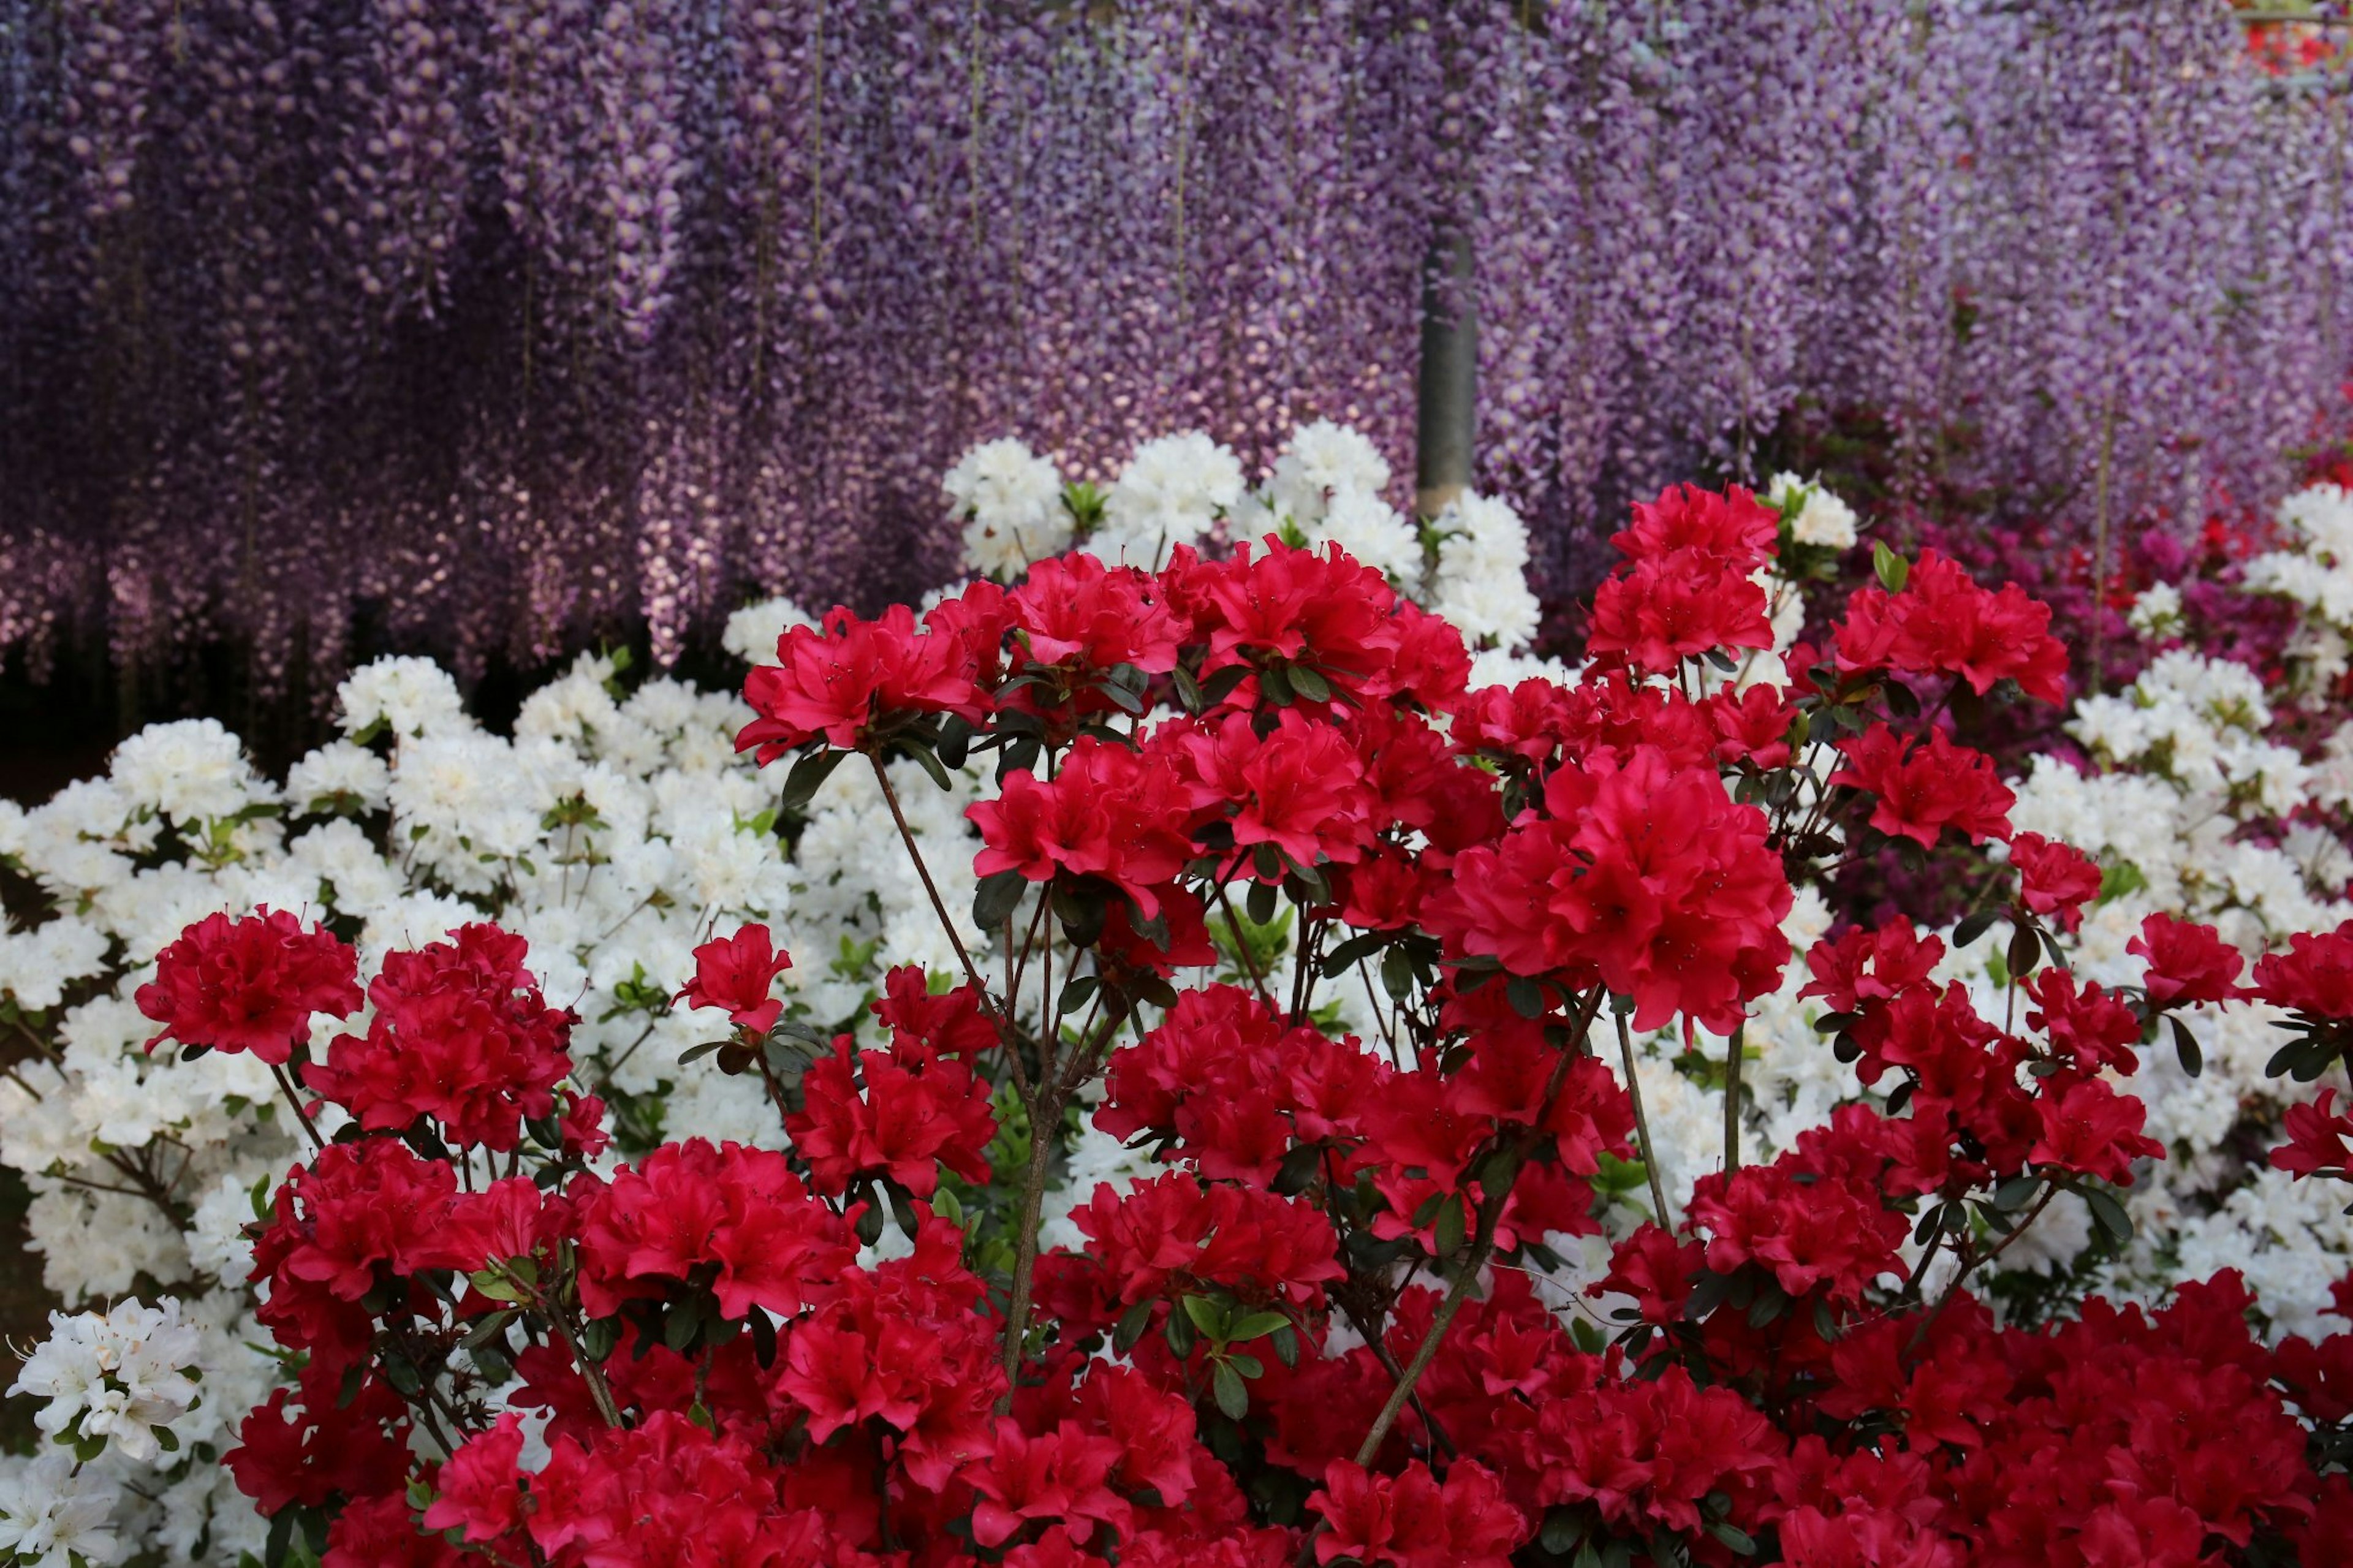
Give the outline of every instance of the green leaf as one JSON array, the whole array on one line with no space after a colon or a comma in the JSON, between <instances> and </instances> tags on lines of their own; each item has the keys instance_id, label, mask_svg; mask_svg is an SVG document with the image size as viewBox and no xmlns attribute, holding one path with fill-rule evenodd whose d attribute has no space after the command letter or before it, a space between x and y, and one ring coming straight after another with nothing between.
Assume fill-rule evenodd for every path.
<instances>
[{"instance_id":1,"label":"green leaf","mask_svg":"<svg viewBox=\"0 0 2353 1568\"><path fill-rule=\"evenodd\" d=\"M1999 910L1986 910L1968 915L1956 926L1952 941L1955 948L1964 948L1972 944L1990 928L1998 917Z\"/></svg>"},{"instance_id":2,"label":"green leaf","mask_svg":"<svg viewBox=\"0 0 2353 1568\"><path fill-rule=\"evenodd\" d=\"M804 811L815 794L849 752L828 748L805 754L797 760L788 774L778 802L779 809L797 814Z\"/></svg>"},{"instance_id":3,"label":"green leaf","mask_svg":"<svg viewBox=\"0 0 2353 1568\"><path fill-rule=\"evenodd\" d=\"M1327 977L1336 975L1382 948L1388 939L1388 932L1375 931L1356 936L1338 944L1324 954L1322 963L1322 972Z\"/></svg>"},{"instance_id":4,"label":"green leaf","mask_svg":"<svg viewBox=\"0 0 2353 1568\"><path fill-rule=\"evenodd\" d=\"M1433 1227L1437 1256L1440 1258L1450 1257L1461 1249L1464 1242L1466 1227L1464 1203L1461 1194L1449 1194L1436 1215Z\"/></svg>"},{"instance_id":5,"label":"green leaf","mask_svg":"<svg viewBox=\"0 0 2353 1568\"><path fill-rule=\"evenodd\" d=\"M1409 1003L1412 997L1417 976L1414 961L1405 947L1400 945L1391 947L1383 956L1380 973L1384 990L1392 1000L1401 1005Z\"/></svg>"},{"instance_id":6,"label":"green leaf","mask_svg":"<svg viewBox=\"0 0 2353 1568\"><path fill-rule=\"evenodd\" d=\"M2128 1244L2134 1236L2134 1227L2128 1213L2112 1194L2096 1187L2084 1186L2075 1189L2085 1201L2098 1227L2119 1247Z\"/></svg>"},{"instance_id":7,"label":"green leaf","mask_svg":"<svg viewBox=\"0 0 2353 1568\"><path fill-rule=\"evenodd\" d=\"M1300 1352L1300 1342L1296 1329L1287 1325L1273 1333L1271 1341L1277 1357L1285 1367L1296 1367Z\"/></svg>"},{"instance_id":8,"label":"green leaf","mask_svg":"<svg viewBox=\"0 0 2353 1568\"><path fill-rule=\"evenodd\" d=\"M1707 1532L1737 1555L1747 1556L1755 1554L1757 1546L1755 1541L1744 1531L1727 1521L1716 1521L1706 1524Z\"/></svg>"},{"instance_id":9,"label":"green leaf","mask_svg":"<svg viewBox=\"0 0 2353 1568\"><path fill-rule=\"evenodd\" d=\"M950 768L961 769L966 761L976 731L970 721L958 715L950 714L942 722L937 746L938 756Z\"/></svg>"},{"instance_id":10,"label":"green leaf","mask_svg":"<svg viewBox=\"0 0 2353 1568\"><path fill-rule=\"evenodd\" d=\"M1994 1202L1998 1208L2007 1211L2014 1211L2023 1208L2031 1201L2042 1187L2042 1178L2032 1175L2021 1175L2004 1182L1995 1190Z\"/></svg>"},{"instance_id":11,"label":"green leaf","mask_svg":"<svg viewBox=\"0 0 2353 1568\"><path fill-rule=\"evenodd\" d=\"M1289 1151L1282 1158L1271 1189L1280 1196L1293 1196L1306 1190L1320 1171L1323 1149L1318 1144L1303 1144Z\"/></svg>"},{"instance_id":12,"label":"green leaf","mask_svg":"<svg viewBox=\"0 0 2353 1568\"><path fill-rule=\"evenodd\" d=\"M1242 1342L1268 1335L1287 1325L1290 1320L1282 1313L1266 1310L1258 1310L1248 1313L1231 1324L1227 1336L1229 1342Z\"/></svg>"},{"instance_id":13,"label":"green leaf","mask_svg":"<svg viewBox=\"0 0 2353 1568\"><path fill-rule=\"evenodd\" d=\"M928 744L912 738L902 738L897 743L897 750L919 763L939 788L944 791L954 788L949 773Z\"/></svg>"},{"instance_id":14,"label":"green leaf","mask_svg":"<svg viewBox=\"0 0 2353 1568\"><path fill-rule=\"evenodd\" d=\"M486 1269L473 1272L470 1277L470 1281L477 1291L490 1300L512 1303L521 1300L521 1292L498 1271Z\"/></svg>"},{"instance_id":15,"label":"green leaf","mask_svg":"<svg viewBox=\"0 0 2353 1568\"><path fill-rule=\"evenodd\" d=\"M1323 676L1311 668L1295 664L1289 667L1287 672L1291 686L1299 697L1313 701L1328 701L1331 697L1331 689Z\"/></svg>"},{"instance_id":16,"label":"green leaf","mask_svg":"<svg viewBox=\"0 0 2353 1568\"><path fill-rule=\"evenodd\" d=\"M1103 884L1091 879L1075 885L1053 884L1051 898L1053 910L1071 943L1075 947L1091 947L1099 940L1107 922L1108 901Z\"/></svg>"},{"instance_id":17,"label":"green leaf","mask_svg":"<svg viewBox=\"0 0 2353 1568\"><path fill-rule=\"evenodd\" d=\"M1908 580L1909 563L1889 547L1883 540L1873 544L1873 559L1874 574L1889 594L1901 593Z\"/></svg>"},{"instance_id":18,"label":"green leaf","mask_svg":"<svg viewBox=\"0 0 2353 1568\"><path fill-rule=\"evenodd\" d=\"M1271 882L1259 881L1252 883L1245 895L1245 910L1250 921L1258 926L1269 925L1274 921L1277 910L1277 889Z\"/></svg>"},{"instance_id":19,"label":"green leaf","mask_svg":"<svg viewBox=\"0 0 2353 1568\"><path fill-rule=\"evenodd\" d=\"M2032 973L2042 959L2042 944L2034 928L2021 923L2013 931L2007 953L2007 966L2011 976L2021 981Z\"/></svg>"},{"instance_id":20,"label":"green leaf","mask_svg":"<svg viewBox=\"0 0 2353 1568\"><path fill-rule=\"evenodd\" d=\"M1237 664L1221 668L1200 684L1205 704L1214 707L1224 702L1251 673L1248 666Z\"/></svg>"},{"instance_id":21,"label":"green leaf","mask_svg":"<svg viewBox=\"0 0 2353 1568\"><path fill-rule=\"evenodd\" d=\"M501 1337L515 1314L511 1310L502 1310L489 1314L472 1328L460 1342L461 1347L470 1352L487 1344Z\"/></svg>"},{"instance_id":22,"label":"green leaf","mask_svg":"<svg viewBox=\"0 0 2353 1568\"><path fill-rule=\"evenodd\" d=\"M1155 1302L1148 1299L1132 1306L1124 1313L1114 1329L1113 1342L1114 1351L1123 1355L1131 1351L1149 1329Z\"/></svg>"},{"instance_id":23,"label":"green leaf","mask_svg":"<svg viewBox=\"0 0 2353 1568\"><path fill-rule=\"evenodd\" d=\"M608 1317L591 1320L584 1327L581 1336L582 1350L590 1362L600 1363L608 1358L618 1343L622 1326L620 1319ZM764 1319L763 1314L754 1313L755 1329Z\"/></svg>"},{"instance_id":24,"label":"green leaf","mask_svg":"<svg viewBox=\"0 0 2353 1568\"><path fill-rule=\"evenodd\" d=\"M2180 1017L2168 1016L2179 1064L2186 1074L2194 1079L2202 1074L2202 1052L2194 1036Z\"/></svg>"},{"instance_id":25,"label":"green leaf","mask_svg":"<svg viewBox=\"0 0 2353 1568\"><path fill-rule=\"evenodd\" d=\"M1199 1295L1188 1295L1181 1299L1181 1309L1202 1334L1213 1341L1221 1343L1229 1337L1227 1311L1209 1297Z\"/></svg>"},{"instance_id":26,"label":"green leaf","mask_svg":"<svg viewBox=\"0 0 2353 1568\"><path fill-rule=\"evenodd\" d=\"M1221 1361L1216 1363L1212 1380L1215 1401L1219 1410L1230 1419L1240 1422L1248 1414L1249 1397L1246 1383L1230 1362Z\"/></svg>"},{"instance_id":27,"label":"green leaf","mask_svg":"<svg viewBox=\"0 0 2353 1568\"><path fill-rule=\"evenodd\" d=\"M381 1363L386 1383L404 1397L414 1397L421 1394L424 1384L423 1377L416 1364L405 1354L397 1351L385 1351L381 1357Z\"/></svg>"},{"instance_id":28,"label":"green leaf","mask_svg":"<svg viewBox=\"0 0 2353 1568\"><path fill-rule=\"evenodd\" d=\"M1534 1019L1542 1017L1546 1010L1545 988L1537 982L1524 976L1513 975L1507 981L1506 998L1515 1012L1524 1018Z\"/></svg>"},{"instance_id":29,"label":"green leaf","mask_svg":"<svg viewBox=\"0 0 2353 1568\"><path fill-rule=\"evenodd\" d=\"M1587 1531L1587 1522L1579 1511L1567 1507L1556 1507L1547 1513L1538 1537L1539 1543L1546 1552L1556 1555L1566 1554L1579 1544Z\"/></svg>"},{"instance_id":30,"label":"green leaf","mask_svg":"<svg viewBox=\"0 0 2353 1568\"><path fill-rule=\"evenodd\" d=\"M975 922L984 931L997 931L1012 916L1028 889L1027 881L1018 870L1006 870L982 879L975 892L973 909Z\"/></svg>"}]
</instances>

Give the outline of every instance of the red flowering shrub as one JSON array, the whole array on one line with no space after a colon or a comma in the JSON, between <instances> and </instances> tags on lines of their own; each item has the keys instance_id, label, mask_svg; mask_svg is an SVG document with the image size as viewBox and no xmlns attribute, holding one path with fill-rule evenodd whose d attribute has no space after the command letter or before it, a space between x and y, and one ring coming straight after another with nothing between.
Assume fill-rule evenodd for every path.
<instances>
[{"instance_id":1,"label":"red flowering shrub","mask_svg":"<svg viewBox=\"0 0 2353 1568\"><path fill-rule=\"evenodd\" d=\"M979 882L969 923L953 920L903 826L961 973L892 972L878 1050L786 1021L772 984L790 962L756 926L705 942L681 997L730 1025L685 1058L755 1078L776 1111L775 1148L679 1137L628 1164L603 1164L599 1102L568 1086L570 1015L542 999L519 940L480 926L383 963L367 1027L310 1053L309 1016L357 1005L353 954L278 914L193 928L141 1001L184 1042L254 1050L290 1067L319 1146L276 1193L254 1247L263 1320L298 1374L246 1418L229 1468L288 1541L320 1542L330 1568L380 1563L1227 1568L1780 1562L1831 1567L2322 1562L2353 1526L2343 1471L2353 1363L2346 1340L2263 1348L2228 1276L2148 1314L2090 1300L2059 1327L1999 1326L1970 1284L2063 1194L2117 1242L2130 1226L2113 1194L2161 1152L2114 1084L2170 1008L2232 993L2237 961L2204 929L2151 921L2146 990L2111 990L2041 961L2100 887L2084 856L2008 826L2009 788L1898 680L2057 698L2059 658L2039 606L1932 558L1852 599L1830 658L1802 658L1788 687L1715 679L1770 636L1751 575L1774 549L1775 516L1746 495L1678 490L1639 510L1597 617L1593 679L1470 691L1461 641L1345 555L1269 546L1149 574L1071 559L938 605L795 629L749 684L745 749L799 753L788 795L855 757L904 824L886 754L944 770L994 752L1003 790L970 811ZM1836 932L1810 959L1826 1041L1886 1102L1851 1104L1765 1165L1726 1152L1672 1225L1645 1224L1581 1274L1556 1249L1604 1232L1598 1187L1649 1163L1649 1131L1603 1046L1618 1026L1683 1028L1689 1068L1737 1079L1747 1007L1781 982L1794 887L1896 837L1933 846L1945 830L2006 841L2018 892L1974 920L2011 928L2003 1016L1936 977L1946 944L1902 921ZM2297 1018L2290 1052L2337 1051L2353 1013L2346 932L2263 960L2253 984ZM1073 1247L1040 1235L1060 1131L1082 1115L1163 1162L1152 1178L1076 1194ZM2353 1127L2327 1097L2291 1117L2285 1170L2345 1175ZM1365 988L1382 1037L1338 1037L1317 997L1332 983Z\"/></svg>"}]
</instances>

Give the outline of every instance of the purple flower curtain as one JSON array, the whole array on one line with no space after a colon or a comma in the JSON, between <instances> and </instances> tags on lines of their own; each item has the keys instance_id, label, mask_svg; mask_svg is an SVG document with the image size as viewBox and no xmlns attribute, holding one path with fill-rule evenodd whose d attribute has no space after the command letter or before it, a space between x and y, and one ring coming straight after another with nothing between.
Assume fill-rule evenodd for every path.
<instances>
[{"instance_id":1,"label":"purple flower curtain","mask_svg":"<svg viewBox=\"0 0 2353 1568\"><path fill-rule=\"evenodd\" d=\"M2344 373L2343 83L2266 75L2218 3L1986 0L0 0L0 652L38 663L69 637L146 661L204 640L240 645L266 683L299 656L332 669L357 631L457 658L538 658L642 619L667 658L753 591L864 601L937 582L954 563L938 477L968 442L1009 432L1106 479L1141 437L1198 426L1262 462L1303 418L1357 424L1409 475L1419 268L1435 235L1472 235L1482 337L1481 481L1529 511L1556 574L1626 498L1696 472L1739 474L1792 411L1871 412L1903 473L1938 473L2084 529L2276 493Z\"/></svg>"}]
</instances>

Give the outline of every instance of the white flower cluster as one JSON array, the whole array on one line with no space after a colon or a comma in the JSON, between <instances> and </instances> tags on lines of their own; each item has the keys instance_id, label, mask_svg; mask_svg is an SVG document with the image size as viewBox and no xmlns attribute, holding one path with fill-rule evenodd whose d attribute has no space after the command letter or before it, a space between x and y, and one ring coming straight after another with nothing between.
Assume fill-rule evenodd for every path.
<instances>
[{"instance_id":1,"label":"white flower cluster","mask_svg":"<svg viewBox=\"0 0 2353 1568\"><path fill-rule=\"evenodd\" d=\"M2297 634L2287 649L2294 685L2302 691L2323 690L2348 668L2348 644L2353 644L2353 492L2334 484L2318 484L2295 493L2283 501L2274 514L2286 546L2261 554L2247 562L2242 584L2247 592L2282 596L2304 612Z\"/></svg>"},{"instance_id":2,"label":"white flower cluster","mask_svg":"<svg viewBox=\"0 0 2353 1568\"><path fill-rule=\"evenodd\" d=\"M2274 716L2260 678L2242 665L2178 649L2159 654L2123 694L2086 696L2078 705L2068 730L2105 761L2169 779L2194 795L2252 802L2270 815L2284 815L2302 803L2309 773L2297 752L2265 738Z\"/></svg>"},{"instance_id":3,"label":"white flower cluster","mask_svg":"<svg viewBox=\"0 0 2353 1568\"><path fill-rule=\"evenodd\" d=\"M109 1445L132 1462L150 1463L179 1443L169 1428L196 1404L198 1384L189 1374L204 1342L200 1329L182 1321L180 1301L166 1297L160 1307L147 1307L133 1298L107 1312L51 1313L51 1331L26 1360L8 1394L31 1395L47 1402L36 1417L40 1431L92 1457Z\"/></svg>"},{"instance_id":4,"label":"white flower cluster","mask_svg":"<svg viewBox=\"0 0 2353 1568\"><path fill-rule=\"evenodd\" d=\"M1858 516L1848 503L1816 480L1808 480L1792 472L1778 473L1758 499L1790 518L1790 537L1796 544L1841 552L1853 546L1858 539Z\"/></svg>"},{"instance_id":5,"label":"white flower cluster","mask_svg":"<svg viewBox=\"0 0 2353 1568\"><path fill-rule=\"evenodd\" d=\"M121 1489L93 1468L77 1468L70 1456L54 1450L27 1461L0 1460L0 1562L29 1568L79 1568L85 1564L109 1565L123 1562L129 1548L112 1524Z\"/></svg>"},{"instance_id":6,"label":"white flower cluster","mask_svg":"<svg viewBox=\"0 0 2353 1568\"><path fill-rule=\"evenodd\" d=\"M1001 578L1015 575L1033 563L1060 553L1071 542L1074 520L1063 504L1060 475L1050 461L1037 455L1017 438L1002 438L980 444L965 453L945 476L943 486L965 521L964 538L967 564L984 575Z\"/></svg>"},{"instance_id":7,"label":"white flower cluster","mask_svg":"<svg viewBox=\"0 0 2353 1568\"><path fill-rule=\"evenodd\" d=\"M1008 581L1038 560L1077 545L1110 563L1152 568L1165 565L1176 546L1248 542L1272 532L1312 546L1334 543L1388 575L1399 591L1457 625L1474 647L1512 653L1535 638L1540 606L1525 582L1529 539L1519 515L1502 500L1465 494L1423 528L1400 514L1383 498L1392 479L1390 466L1369 439L1353 428L1321 419L1298 427L1256 491L1248 489L1240 458L1203 432L1192 431L1144 442L1100 500L1100 518L1082 538L1078 532L1081 496L1066 491L1055 465L1014 438L991 439L966 451L943 480L954 514L963 520L965 565L982 575Z\"/></svg>"}]
</instances>

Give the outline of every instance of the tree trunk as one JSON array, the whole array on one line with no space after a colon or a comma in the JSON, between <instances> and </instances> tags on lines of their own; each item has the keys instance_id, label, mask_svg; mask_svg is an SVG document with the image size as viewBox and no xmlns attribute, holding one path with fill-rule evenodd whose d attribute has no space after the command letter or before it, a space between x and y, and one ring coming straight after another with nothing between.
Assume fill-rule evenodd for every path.
<instances>
[{"instance_id":1,"label":"tree trunk","mask_svg":"<svg viewBox=\"0 0 2353 1568\"><path fill-rule=\"evenodd\" d=\"M1467 226L1433 237L1423 268L1417 430L1417 510L1422 517L1433 517L1472 484L1474 463L1477 352L1473 245Z\"/></svg>"}]
</instances>

